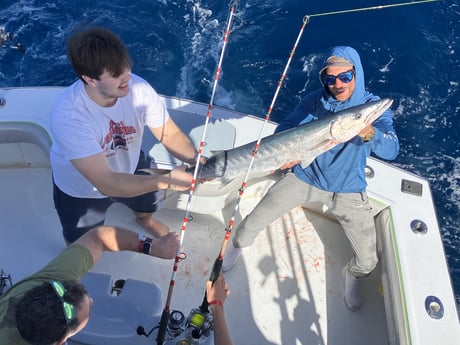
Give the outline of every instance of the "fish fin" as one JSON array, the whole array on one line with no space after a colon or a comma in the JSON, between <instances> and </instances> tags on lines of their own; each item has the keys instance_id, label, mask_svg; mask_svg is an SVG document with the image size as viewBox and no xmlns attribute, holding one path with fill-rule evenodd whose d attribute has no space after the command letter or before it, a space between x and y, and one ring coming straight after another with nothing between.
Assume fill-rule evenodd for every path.
<instances>
[{"instance_id":1,"label":"fish fin","mask_svg":"<svg viewBox=\"0 0 460 345\"><path fill-rule=\"evenodd\" d=\"M300 164L303 169L304 169L310 165L316 158L316 157L325 152L336 146L339 143L329 139L323 141L311 149L309 151L310 155L313 155L314 158L302 161Z\"/></svg>"},{"instance_id":2,"label":"fish fin","mask_svg":"<svg viewBox=\"0 0 460 345\"><path fill-rule=\"evenodd\" d=\"M219 154L225 151L226 150L211 150L209 151L210 157L211 157Z\"/></svg>"}]
</instances>

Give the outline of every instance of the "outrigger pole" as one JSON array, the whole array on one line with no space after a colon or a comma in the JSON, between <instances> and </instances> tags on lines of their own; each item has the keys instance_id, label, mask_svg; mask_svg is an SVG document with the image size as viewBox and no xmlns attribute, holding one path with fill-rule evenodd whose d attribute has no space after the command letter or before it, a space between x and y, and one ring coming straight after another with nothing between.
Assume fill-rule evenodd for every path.
<instances>
[{"instance_id":1,"label":"outrigger pole","mask_svg":"<svg viewBox=\"0 0 460 345\"><path fill-rule=\"evenodd\" d=\"M214 98L218 82L222 68L222 63L225 50L228 40L232 21L235 11L237 0L231 0L227 26L223 39L223 45L214 80L212 92L209 104L201 140L200 141L191 187L189 193L185 214L181 228L181 232L180 239L176 255L169 287L164 309L161 316L157 339L157 344L160 345L164 344L165 340L165 335L167 330L167 326L170 314L170 307L175 281L175 277L178 267L178 265L182 258L181 249L183 245L185 232L187 228L187 224L190 218L189 214L189 210L193 193L195 189L201 158L205 144L205 138L213 107ZM220 270L214 278L213 282L216 280L220 272Z\"/></svg>"}]
</instances>

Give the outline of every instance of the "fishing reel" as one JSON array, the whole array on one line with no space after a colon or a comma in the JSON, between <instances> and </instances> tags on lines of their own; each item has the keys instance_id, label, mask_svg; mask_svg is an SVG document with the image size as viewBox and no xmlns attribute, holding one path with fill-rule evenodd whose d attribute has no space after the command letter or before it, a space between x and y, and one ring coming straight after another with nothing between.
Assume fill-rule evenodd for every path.
<instances>
[{"instance_id":1,"label":"fishing reel","mask_svg":"<svg viewBox=\"0 0 460 345\"><path fill-rule=\"evenodd\" d=\"M199 308L195 308L191 310L191 311L186 321L185 330L185 334L187 338L190 342L189 344L203 344L207 341L210 334L213 329L213 320L212 313L208 312L206 313L202 312Z\"/></svg>"},{"instance_id":2,"label":"fishing reel","mask_svg":"<svg viewBox=\"0 0 460 345\"><path fill-rule=\"evenodd\" d=\"M186 319L182 312L174 309L169 316L167 327L167 339L169 339L168 344L169 344L171 340L181 336L179 340L173 342L177 345L201 345L206 343L213 328L213 318L211 313L204 313L198 308L193 308Z\"/></svg>"},{"instance_id":3,"label":"fishing reel","mask_svg":"<svg viewBox=\"0 0 460 345\"><path fill-rule=\"evenodd\" d=\"M187 318L185 318L185 314L178 310L172 310L168 319L166 329L165 344L172 345L202 345L206 343L213 328L213 318L211 313L204 313L198 308L193 308ZM146 333L138 329L138 334L142 334L146 336L149 336L151 332Z\"/></svg>"}]
</instances>

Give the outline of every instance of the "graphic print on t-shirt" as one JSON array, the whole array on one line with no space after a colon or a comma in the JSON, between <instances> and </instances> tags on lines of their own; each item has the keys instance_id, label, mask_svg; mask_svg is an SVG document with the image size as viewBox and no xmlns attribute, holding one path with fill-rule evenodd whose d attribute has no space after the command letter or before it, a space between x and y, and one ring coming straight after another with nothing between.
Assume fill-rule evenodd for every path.
<instances>
[{"instance_id":1,"label":"graphic print on t-shirt","mask_svg":"<svg viewBox=\"0 0 460 345\"><path fill-rule=\"evenodd\" d=\"M111 151L115 151L119 149L128 150L127 145L130 141L130 135L136 133L136 129L132 126L125 126L123 121L117 122L110 120L109 133L105 136L103 146L108 154L110 150Z\"/></svg>"}]
</instances>

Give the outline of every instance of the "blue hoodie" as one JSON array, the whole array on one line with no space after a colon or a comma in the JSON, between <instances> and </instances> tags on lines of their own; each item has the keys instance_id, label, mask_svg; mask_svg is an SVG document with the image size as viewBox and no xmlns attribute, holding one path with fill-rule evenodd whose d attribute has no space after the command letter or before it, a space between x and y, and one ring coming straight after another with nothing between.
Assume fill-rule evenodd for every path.
<instances>
[{"instance_id":1,"label":"blue hoodie","mask_svg":"<svg viewBox=\"0 0 460 345\"><path fill-rule=\"evenodd\" d=\"M372 124L375 131L374 138L366 143L358 136L345 143L340 144L319 156L308 166L304 168L299 164L293 168L295 175L303 181L325 191L344 193L361 192L366 191L367 183L365 177L365 169L367 157L372 153L383 159L392 160L397 156L399 149L399 142L393 127L393 112L389 109ZM332 97L325 86L306 95L292 112L277 126L276 133L326 116L331 112L336 112L375 100L381 99L365 90L363 70L359 55L353 48L344 46L336 46L325 59L324 66L328 57L333 56L342 57L353 63L356 71L355 88L351 97L347 101L341 102Z\"/></svg>"}]
</instances>

